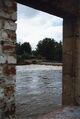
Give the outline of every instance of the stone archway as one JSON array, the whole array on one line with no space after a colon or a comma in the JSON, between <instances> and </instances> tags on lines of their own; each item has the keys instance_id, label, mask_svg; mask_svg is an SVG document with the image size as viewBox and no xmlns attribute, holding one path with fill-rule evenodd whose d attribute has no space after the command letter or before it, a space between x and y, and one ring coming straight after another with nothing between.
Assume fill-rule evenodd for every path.
<instances>
[{"instance_id":1,"label":"stone archway","mask_svg":"<svg viewBox=\"0 0 80 119\"><path fill-rule=\"evenodd\" d=\"M33 6L42 10L44 10L53 14L63 16L64 20L63 31L64 40L63 55L63 99L62 101L64 105L77 104L79 105L80 103L80 61L80 19L80 1L78 0L72 2L73 3L74 2L74 10L73 8L73 4L70 3L69 9L66 5L65 7L66 3L65 0L60 0L59 3L51 4L53 6L51 7L47 4L51 1L48 0L46 4L47 5L42 5L42 9L39 5L40 5L39 2L35 4L35 1L30 3L28 3L28 0L25 2L25 0L24 1L24 3L22 0L21 3L29 4L27 5ZM6 118L4 119L11 118L13 119L17 117L15 117L15 87L16 81L15 83L16 77L16 72L15 68L16 62L16 53L15 49L16 39L16 32L15 34L16 28L16 22L15 24L16 18L16 10L17 12L16 5L16 1L14 0L0 0L0 114L1 118ZM63 2L62 7L57 7L60 2ZM67 8L67 13L66 11L64 8ZM52 8L54 8L54 11L52 11ZM69 1L66 2L69 3ZM17 1L20 2L19 0ZM46 6L48 5L49 7Z\"/></svg>"}]
</instances>

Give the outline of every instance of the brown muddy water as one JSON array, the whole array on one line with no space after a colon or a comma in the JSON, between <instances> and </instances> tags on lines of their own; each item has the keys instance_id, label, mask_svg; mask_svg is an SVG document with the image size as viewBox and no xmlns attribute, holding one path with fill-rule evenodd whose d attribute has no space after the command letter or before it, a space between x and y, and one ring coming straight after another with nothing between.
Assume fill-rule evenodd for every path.
<instances>
[{"instance_id":1,"label":"brown muddy water","mask_svg":"<svg viewBox=\"0 0 80 119\"><path fill-rule=\"evenodd\" d=\"M51 111L56 107L57 107L61 105L62 91L62 67L60 66L38 65L25 65L23 66L18 66L16 67L17 71L16 82L16 111L17 119L36 119L36 117L45 113L47 113Z\"/></svg>"}]
</instances>

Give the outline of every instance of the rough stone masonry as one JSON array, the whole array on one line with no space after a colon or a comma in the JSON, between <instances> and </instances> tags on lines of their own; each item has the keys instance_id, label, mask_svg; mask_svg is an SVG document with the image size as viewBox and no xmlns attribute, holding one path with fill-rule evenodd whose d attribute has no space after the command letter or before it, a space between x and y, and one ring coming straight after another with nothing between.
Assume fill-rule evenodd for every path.
<instances>
[{"instance_id":1,"label":"rough stone masonry","mask_svg":"<svg viewBox=\"0 0 80 119\"><path fill-rule=\"evenodd\" d=\"M15 24L16 18L16 1L14 0L0 0L0 119L13 119L17 118L15 116L15 88L16 72L15 68L16 60L16 52L15 48L16 40L16 32L15 34L16 28L16 22Z\"/></svg>"},{"instance_id":2,"label":"rough stone masonry","mask_svg":"<svg viewBox=\"0 0 80 119\"><path fill-rule=\"evenodd\" d=\"M26 3L26 5L29 5L28 2L30 2L30 7L36 5L35 8L40 8L40 10L43 10L47 12L49 11L50 13L61 16L63 16L64 20L63 29L63 53L63 90L62 101L64 105L76 104L80 105L80 0L71 0L66 2L66 0L56 0L56 4L53 0L50 6L50 0L47 1L48 3L44 3L44 0L40 0L42 4L42 5L38 4L40 3L35 1L37 0L24 0L24 3ZM0 119L14 119L16 118L15 113L15 90L16 72L15 68L16 62L16 53L15 49L16 39L16 32L15 34L16 28L16 22L15 24L16 18L16 10L17 12L16 5L17 7L16 2L15 0L0 0ZM23 0L16 0L22 3L23 5ZM61 3L63 4L59 4L58 1ZM71 17L71 13L72 15L74 17ZM31 4L35 3L32 6ZM52 9L52 12L50 12L51 11ZM67 16L66 14L67 12Z\"/></svg>"}]
</instances>

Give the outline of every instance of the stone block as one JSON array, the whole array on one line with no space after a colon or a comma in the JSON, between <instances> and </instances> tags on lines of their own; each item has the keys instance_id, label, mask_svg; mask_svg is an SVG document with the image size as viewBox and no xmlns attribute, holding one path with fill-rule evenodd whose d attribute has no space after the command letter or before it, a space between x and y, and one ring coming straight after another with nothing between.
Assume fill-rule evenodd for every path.
<instances>
[{"instance_id":1,"label":"stone block","mask_svg":"<svg viewBox=\"0 0 80 119\"><path fill-rule=\"evenodd\" d=\"M3 109L4 105L4 98L0 98L0 109ZM1 110L1 113L0 114L3 112ZM1 117L0 119L2 119ZM2 115L0 115L0 116L1 116Z\"/></svg>"},{"instance_id":2,"label":"stone block","mask_svg":"<svg viewBox=\"0 0 80 119\"><path fill-rule=\"evenodd\" d=\"M0 64L3 64L7 62L10 64L16 64L16 56L15 53L16 55L15 47L15 43L16 41L15 36L15 32L12 31L11 33L10 31L11 35L10 33L9 35L9 31L2 30L4 31L1 33L1 36L3 40L1 41L0 42ZM3 45L2 43L3 41ZM14 34L12 34L12 33L13 33ZM8 38L9 38L9 39L8 40Z\"/></svg>"},{"instance_id":3,"label":"stone block","mask_svg":"<svg viewBox=\"0 0 80 119\"><path fill-rule=\"evenodd\" d=\"M6 63L7 58L2 54L0 54L0 64L2 64Z\"/></svg>"},{"instance_id":4,"label":"stone block","mask_svg":"<svg viewBox=\"0 0 80 119\"><path fill-rule=\"evenodd\" d=\"M0 98L1 100L4 96L4 88L0 87Z\"/></svg>"},{"instance_id":5,"label":"stone block","mask_svg":"<svg viewBox=\"0 0 80 119\"><path fill-rule=\"evenodd\" d=\"M17 20L17 15L16 11L11 14L11 19L15 21Z\"/></svg>"},{"instance_id":6,"label":"stone block","mask_svg":"<svg viewBox=\"0 0 80 119\"><path fill-rule=\"evenodd\" d=\"M0 64L3 64L7 62L9 64L16 64L16 55L15 57L12 53L12 56L9 54L13 52L8 52L10 51L3 53L1 54L0 52ZM6 55L6 53L7 53L7 54Z\"/></svg>"},{"instance_id":7,"label":"stone block","mask_svg":"<svg viewBox=\"0 0 80 119\"><path fill-rule=\"evenodd\" d=\"M15 104L15 95L14 97L15 89L15 84L11 84L11 82L9 85L9 83L5 85L4 91L5 105L4 113L6 118L10 118L9 117L12 119L14 118L15 119L15 107L16 109ZM13 77L11 76L9 77L7 76L8 79L6 80L12 80L10 78Z\"/></svg>"},{"instance_id":8,"label":"stone block","mask_svg":"<svg viewBox=\"0 0 80 119\"><path fill-rule=\"evenodd\" d=\"M8 37L8 35L6 31L2 30L0 31L1 37L0 35L1 39L2 40L6 40Z\"/></svg>"},{"instance_id":9,"label":"stone block","mask_svg":"<svg viewBox=\"0 0 80 119\"><path fill-rule=\"evenodd\" d=\"M4 44L2 48L3 48L3 53L5 53L6 55L6 53L11 55L11 56L15 54L16 52L15 53L15 48L16 46L12 44ZM13 53L12 55L10 54Z\"/></svg>"},{"instance_id":10,"label":"stone block","mask_svg":"<svg viewBox=\"0 0 80 119\"><path fill-rule=\"evenodd\" d=\"M16 75L16 72L15 65L11 65L5 64L3 67L3 72L5 76L12 76Z\"/></svg>"},{"instance_id":11,"label":"stone block","mask_svg":"<svg viewBox=\"0 0 80 119\"><path fill-rule=\"evenodd\" d=\"M1 29L0 32L0 44L3 40L4 44L8 44L15 45L16 43L16 35L15 31L5 30L6 29Z\"/></svg>"},{"instance_id":12,"label":"stone block","mask_svg":"<svg viewBox=\"0 0 80 119\"><path fill-rule=\"evenodd\" d=\"M15 31L16 29L16 23L14 23L14 22L9 20L5 20L4 25L4 29L9 30Z\"/></svg>"},{"instance_id":13,"label":"stone block","mask_svg":"<svg viewBox=\"0 0 80 119\"><path fill-rule=\"evenodd\" d=\"M12 0L7 0L3 1L5 0L2 1L0 0L0 17L6 18L9 19L16 21L17 16L16 9L17 9L16 5L16 1L14 0L10 1Z\"/></svg>"},{"instance_id":14,"label":"stone block","mask_svg":"<svg viewBox=\"0 0 80 119\"><path fill-rule=\"evenodd\" d=\"M16 76L15 75L13 76L7 76L4 78L5 84L6 85L14 85L15 87L16 80Z\"/></svg>"},{"instance_id":15,"label":"stone block","mask_svg":"<svg viewBox=\"0 0 80 119\"><path fill-rule=\"evenodd\" d=\"M10 44L12 41L12 44L16 44L16 35L15 31L6 30L8 36L6 40L6 41L10 41Z\"/></svg>"},{"instance_id":16,"label":"stone block","mask_svg":"<svg viewBox=\"0 0 80 119\"><path fill-rule=\"evenodd\" d=\"M4 119L8 119L8 118L12 119L16 119L15 114L15 108L16 110L15 104L8 105L8 103L6 103L5 106L6 107L4 113L5 113L5 117L7 117Z\"/></svg>"},{"instance_id":17,"label":"stone block","mask_svg":"<svg viewBox=\"0 0 80 119\"><path fill-rule=\"evenodd\" d=\"M15 21L17 20L17 14L18 13L14 12L10 14L9 14L1 9L0 10L0 17L7 19L9 19Z\"/></svg>"},{"instance_id":18,"label":"stone block","mask_svg":"<svg viewBox=\"0 0 80 119\"><path fill-rule=\"evenodd\" d=\"M6 101L8 105L15 104L15 96L13 95L11 96L5 96L5 101Z\"/></svg>"},{"instance_id":19,"label":"stone block","mask_svg":"<svg viewBox=\"0 0 80 119\"><path fill-rule=\"evenodd\" d=\"M5 85L5 78L2 76L0 76L0 87L4 89Z\"/></svg>"},{"instance_id":20,"label":"stone block","mask_svg":"<svg viewBox=\"0 0 80 119\"><path fill-rule=\"evenodd\" d=\"M3 23L4 23L3 19L0 19L0 31L3 27Z\"/></svg>"},{"instance_id":21,"label":"stone block","mask_svg":"<svg viewBox=\"0 0 80 119\"><path fill-rule=\"evenodd\" d=\"M14 90L15 86L13 85L9 85L11 84L7 85L6 85L4 89L4 95L7 97L12 97L14 95L15 89Z\"/></svg>"},{"instance_id":22,"label":"stone block","mask_svg":"<svg viewBox=\"0 0 80 119\"><path fill-rule=\"evenodd\" d=\"M0 65L0 77L3 73L3 66Z\"/></svg>"},{"instance_id":23,"label":"stone block","mask_svg":"<svg viewBox=\"0 0 80 119\"><path fill-rule=\"evenodd\" d=\"M0 22L0 30L2 27L1 33L2 31L3 30L9 30L16 31L16 23L14 21L10 20L1 19Z\"/></svg>"}]
</instances>

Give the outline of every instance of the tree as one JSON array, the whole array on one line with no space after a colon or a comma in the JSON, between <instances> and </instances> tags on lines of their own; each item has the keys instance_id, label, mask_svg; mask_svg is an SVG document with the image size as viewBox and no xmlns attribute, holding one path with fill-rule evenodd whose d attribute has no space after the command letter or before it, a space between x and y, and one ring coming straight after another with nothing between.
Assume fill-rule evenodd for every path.
<instances>
[{"instance_id":1,"label":"tree","mask_svg":"<svg viewBox=\"0 0 80 119\"><path fill-rule=\"evenodd\" d=\"M59 44L57 41L56 43L55 56L55 61L62 62L62 42L60 40Z\"/></svg>"},{"instance_id":2,"label":"tree","mask_svg":"<svg viewBox=\"0 0 80 119\"><path fill-rule=\"evenodd\" d=\"M30 54L31 54L32 50L31 49L31 45L27 42L26 42L22 44L20 43L16 43L16 51L17 55Z\"/></svg>"},{"instance_id":3,"label":"tree","mask_svg":"<svg viewBox=\"0 0 80 119\"><path fill-rule=\"evenodd\" d=\"M26 55L27 54L31 54L31 50L32 52L31 47L31 46L29 42L25 42L21 45L21 49L24 55L25 54Z\"/></svg>"},{"instance_id":4,"label":"tree","mask_svg":"<svg viewBox=\"0 0 80 119\"><path fill-rule=\"evenodd\" d=\"M62 42L60 40L58 47L58 61L62 62Z\"/></svg>"},{"instance_id":5,"label":"tree","mask_svg":"<svg viewBox=\"0 0 80 119\"><path fill-rule=\"evenodd\" d=\"M47 38L43 39L43 40L38 42L37 47L37 53L43 57L44 57L48 60L54 60L55 47L55 43L54 39Z\"/></svg>"},{"instance_id":6,"label":"tree","mask_svg":"<svg viewBox=\"0 0 80 119\"><path fill-rule=\"evenodd\" d=\"M28 42L26 42L22 44L20 43L16 43L16 49L17 59L17 63L22 62L26 59L29 59L31 56L32 51L31 46Z\"/></svg>"},{"instance_id":7,"label":"tree","mask_svg":"<svg viewBox=\"0 0 80 119\"><path fill-rule=\"evenodd\" d=\"M16 54L18 55L22 55L21 44L22 43L16 43Z\"/></svg>"},{"instance_id":8,"label":"tree","mask_svg":"<svg viewBox=\"0 0 80 119\"><path fill-rule=\"evenodd\" d=\"M37 55L39 55L43 57L48 60L53 60L54 61L61 62L62 60L62 42L60 41L59 43L54 40L55 39L46 38L44 39L43 40L38 42L37 47L36 51L37 49Z\"/></svg>"}]
</instances>

